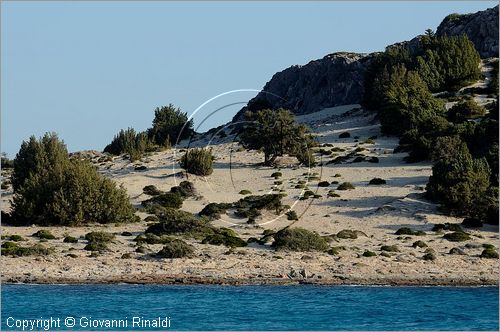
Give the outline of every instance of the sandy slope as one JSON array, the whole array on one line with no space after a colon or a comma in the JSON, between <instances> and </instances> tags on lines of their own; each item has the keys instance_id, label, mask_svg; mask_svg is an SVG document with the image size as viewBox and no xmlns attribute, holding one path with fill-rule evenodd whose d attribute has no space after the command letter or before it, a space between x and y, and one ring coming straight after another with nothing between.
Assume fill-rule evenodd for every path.
<instances>
[{"instance_id":1,"label":"sandy slope","mask_svg":"<svg viewBox=\"0 0 500 332\"><path fill-rule=\"evenodd\" d=\"M206 245L190 240L196 248L198 257L190 259L158 259L146 254L135 253L133 238L147 227L145 222L131 225L66 228L49 228L58 238L45 244L56 247L56 254L46 257L1 258L2 280L13 282L153 282L258 283L310 282L315 283L386 284L498 284L498 260L478 258L483 242L498 245L498 228L485 227L480 230L471 230L473 241L453 243L443 239L442 235L431 231L433 224L447 222L458 223L462 220L441 215L436 205L424 199L423 194L431 169L430 163L406 164L402 160L405 155L392 153L398 139L380 136L379 125L373 115L360 111L358 104L323 110L311 115L299 117L299 121L309 124L317 135L319 141L346 149L346 153L360 146L366 149L362 154L379 157L380 163L325 164L333 157L323 157L323 165L312 168L296 167L293 158L282 158L283 185L274 186L275 179L270 176L276 169L257 165L264 159L261 153L242 150L228 138L216 140L211 147L216 158L213 174L207 177L188 176L198 190L199 198L185 200L182 209L197 214L208 202L234 202L243 196L238 194L241 189L251 190L256 195L284 189L288 195L283 201L297 211L301 218L293 225L316 231L323 235L333 234L345 229L360 230L367 234L354 240L338 240L330 245L346 247L335 256L324 253L298 253L276 252L267 245L252 245L234 250L219 246ZM142 193L143 186L153 184L165 191L184 179L177 161L181 154L180 148L148 156L143 162L149 169L135 172L134 165L119 157L100 165L100 171L126 187L135 206L148 197ZM234 228L243 238L260 237L264 229L280 229L292 222L266 211L256 225L247 225L245 220L225 215L215 225ZM77 244L62 244L63 235L81 236L97 228L118 234L111 252L90 259L83 239ZM317 199L297 200L302 190L294 188L297 182L306 178L303 174L309 171L319 173L322 180L350 182L357 188L349 191L338 191L340 198L327 197L328 190L338 187L317 188L318 179L308 183L308 187L323 196ZM31 244L38 240L30 236L40 227L2 227L2 234L19 234L28 238ZM423 261L424 250L412 248L412 243L417 240L423 240L438 253L435 261ZM393 233L403 225L428 232L426 236L399 237ZM386 244L397 245L400 251L391 257L380 256L380 246ZM388 181L386 185L370 186L367 181L377 176ZM447 253L454 246L464 250L467 255L451 255ZM361 257L365 249L377 252L377 257ZM351 132L351 139L339 139L338 134L345 131ZM362 144L369 136L378 136L374 144ZM2 195L2 209L8 209L8 195ZM149 245L151 252L160 250L162 245ZM123 253L132 253L132 259L121 259ZM120 236L122 231L131 231L134 236ZM202 140L191 145L203 146L208 140ZM79 257L73 258L65 256L71 252Z\"/></svg>"}]
</instances>

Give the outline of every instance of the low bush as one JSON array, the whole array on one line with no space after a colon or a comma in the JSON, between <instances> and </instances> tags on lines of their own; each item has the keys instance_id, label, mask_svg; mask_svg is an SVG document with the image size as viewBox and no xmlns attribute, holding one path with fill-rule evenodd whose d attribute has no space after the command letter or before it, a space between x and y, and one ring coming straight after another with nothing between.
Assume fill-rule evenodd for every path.
<instances>
[{"instance_id":1,"label":"low bush","mask_svg":"<svg viewBox=\"0 0 500 332\"><path fill-rule=\"evenodd\" d=\"M9 239L8 240L16 242L25 241L25 240L22 236L18 235L9 235L11 236L6 236L5 239ZM4 239L4 237L1 238Z\"/></svg>"},{"instance_id":2,"label":"low bush","mask_svg":"<svg viewBox=\"0 0 500 332\"><path fill-rule=\"evenodd\" d=\"M156 196L162 194L162 191L158 189L155 185L148 185L143 188L143 193L147 195L154 196Z\"/></svg>"},{"instance_id":3,"label":"low bush","mask_svg":"<svg viewBox=\"0 0 500 332\"><path fill-rule=\"evenodd\" d=\"M65 243L77 243L78 241L79 240L75 237L70 236L66 236L63 241Z\"/></svg>"},{"instance_id":4,"label":"low bush","mask_svg":"<svg viewBox=\"0 0 500 332\"><path fill-rule=\"evenodd\" d=\"M367 250L366 249L362 255L362 256L366 257L371 257L376 256L378 255L374 252Z\"/></svg>"},{"instance_id":5,"label":"low bush","mask_svg":"<svg viewBox=\"0 0 500 332\"><path fill-rule=\"evenodd\" d=\"M243 189L245 190L242 190L238 193L241 195L248 195L253 193L249 190Z\"/></svg>"},{"instance_id":6,"label":"low bush","mask_svg":"<svg viewBox=\"0 0 500 332\"><path fill-rule=\"evenodd\" d=\"M369 185L381 185L386 184L386 180L379 178L374 178L369 181Z\"/></svg>"},{"instance_id":7,"label":"low bush","mask_svg":"<svg viewBox=\"0 0 500 332\"><path fill-rule=\"evenodd\" d=\"M101 231L93 231L95 232L86 233L85 238L88 242L88 244L83 248L86 250L91 251L102 252L107 250L108 249L107 245L115 238L115 235L113 234Z\"/></svg>"},{"instance_id":8,"label":"low bush","mask_svg":"<svg viewBox=\"0 0 500 332\"><path fill-rule=\"evenodd\" d=\"M287 219L288 220L298 220L298 216L296 212L292 210L286 213Z\"/></svg>"},{"instance_id":9,"label":"low bush","mask_svg":"<svg viewBox=\"0 0 500 332\"><path fill-rule=\"evenodd\" d=\"M333 176L336 177L341 177L341 174L337 173Z\"/></svg>"},{"instance_id":10,"label":"low bush","mask_svg":"<svg viewBox=\"0 0 500 332\"><path fill-rule=\"evenodd\" d=\"M212 233L208 224L208 221L204 218L199 218L188 212L183 211L170 208L166 208L164 213L159 216L160 222L149 226L144 233L151 233L159 236L163 235L182 234L189 234L195 237L199 234L204 234L207 232Z\"/></svg>"},{"instance_id":11,"label":"low bush","mask_svg":"<svg viewBox=\"0 0 500 332\"><path fill-rule=\"evenodd\" d=\"M363 156L360 156L356 157L353 161L353 163L357 163L365 161L365 157Z\"/></svg>"},{"instance_id":12,"label":"low bush","mask_svg":"<svg viewBox=\"0 0 500 332\"><path fill-rule=\"evenodd\" d=\"M228 209L232 207L232 203L209 203L199 212L199 216L205 216L213 220L218 219L220 219L221 215L221 214L225 214L227 210Z\"/></svg>"},{"instance_id":13,"label":"low bush","mask_svg":"<svg viewBox=\"0 0 500 332\"><path fill-rule=\"evenodd\" d=\"M399 228L395 233L395 235L405 235L422 236L427 234L423 231L414 231L411 229L407 227L401 227L403 228Z\"/></svg>"},{"instance_id":14,"label":"low bush","mask_svg":"<svg viewBox=\"0 0 500 332\"><path fill-rule=\"evenodd\" d=\"M497 259L499 258L499 254L498 253L495 249L490 248L488 249L484 249L480 255L481 258L488 258Z\"/></svg>"},{"instance_id":15,"label":"low bush","mask_svg":"<svg viewBox=\"0 0 500 332\"><path fill-rule=\"evenodd\" d=\"M182 198L193 197L196 195L196 191L192 182L188 181L183 181L177 186L175 186L170 189L171 193L179 195Z\"/></svg>"},{"instance_id":16,"label":"low bush","mask_svg":"<svg viewBox=\"0 0 500 332\"><path fill-rule=\"evenodd\" d=\"M234 203L233 204L235 208L245 209L249 209L254 208L259 210L263 209L270 210L274 210L277 214L281 213L283 209L283 205L281 201L283 195L279 194L265 194L260 196L256 195L247 196Z\"/></svg>"},{"instance_id":17,"label":"low bush","mask_svg":"<svg viewBox=\"0 0 500 332\"><path fill-rule=\"evenodd\" d=\"M344 132L340 134L339 137L341 139L346 138L350 138L351 136L349 132Z\"/></svg>"},{"instance_id":18,"label":"low bush","mask_svg":"<svg viewBox=\"0 0 500 332\"><path fill-rule=\"evenodd\" d=\"M202 244L220 245L224 245L232 248L237 247L242 247L247 246L247 243L243 240L233 231L229 229L225 228L221 228L217 230L216 229L216 233L209 235L203 239Z\"/></svg>"},{"instance_id":19,"label":"low bush","mask_svg":"<svg viewBox=\"0 0 500 332\"><path fill-rule=\"evenodd\" d=\"M322 181L318 183L318 187L327 187L331 184L327 181Z\"/></svg>"},{"instance_id":20,"label":"low bush","mask_svg":"<svg viewBox=\"0 0 500 332\"><path fill-rule=\"evenodd\" d=\"M452 242L461 242L466 241L471 239L470 235L464 232L456 231L458 232L448 233L443 236L444 240L445 239Z\"/></svg>"},{"instance_id":21,"label":"low bush","mask_svg":"<svg viewBox=\"0 0 500 332\"><path fill-rule=\"evenodd\" d=\"M7 241L7 242L2 243L1 250L1 255L18 257L27 256L45 256L51 254L55 251L53 248L47 248L39 244L34 245L29 247L23 247L19 246L16 242Z\"/></svg>"},{"instance_id":22,"label":"low bush","mask_svg":"<svg viewBox=\"0 0 500 332\"><path fill-rule=\"evenodd\" d=\"M195 149L190 149L182 156L181 161L181 167L185 169L189 173L202 176L206 176L212 174L213 170L213 158L211 151L206 149L200 148L193 148Z\"/></svg>"},{"instance_id":23,"label":"low bush","mask_svg":"<svg viewBox=\"0 0 500 332\"><path fill-rule=\"evenodd\" d=\"M173 238L165 235L159 236L155 234L151 233L147 233L139 235L133 240L139 245L144 244L144 243L149 244L165 244L170 242L175 239Z\"/></svg>"},{"instance_id":24,"label":"low bush","mask_svg":"<svg viewBox=\"0 0 500 332\"><path fill-rule=\"evenodd\" d=\"M31 236L37 237L40 239L48 239L46 240L56 239L56 238L50 231L46 230L40 230L38 231Z\"/></svg>"},{"instance_id":25,"label":"low bush","mask_svg":"<svg viewBox=\"0 0 500 332\"><path fill-rule=\"evenodd\" d=\"M352 185L352 184L348 182L343 182L345 183L341 183L337 188L337 190L352 190L356 188Z\"/></svg>"},{"instance_id":26,"label":"low bush","mask_svg":"<svg viewBox=\"0 0 500 332\"><path fill-rule=\"evenodd\" d=\"M271 177L274 177L275 179L281 177L282 175L282 173L280 172L275 172L271 174Z\"/></svg>"},{"instance_id":27,"label":"low bush","mask_svg":"<svg viewBox=\"0 0 500 332\"><path fill-rule=\"evenodd\" d=\"M432 261L436 260L437 257L435 253L433 252L429 252L425 254L422 258L424 260L428 261Z\"/></svg>"},{"instance_id":28,"label":"low bush","mask_svg":"<svg viewBox=\"0 0 500 332\"><path fill-rule=\"evenodd\" d=\"M399 250L397 246L395 245L383 245L385 246L381 246L381 251L392 252L399 252Z\"/></svg>"},{"instance_id":29,"label":"low bush","mask_svg":"<svg viewBox=\"0 0 500 332\"><path fill-rule=\"evenodd\" d=\"M193 246L180 239L174 239L166 244L157 254L158 257L163 258L179 258L190 257L194 256L195 251Z\"/></svg>"},{"instance_id":30,"label":"low bush","mask_svg":"<svg viewBox=\"0 0 500 332\"><path fill-rule=\"evenodd\" d=\"M326 251L329 247L327 241L317 233L309 231L305 229L301 228L286 228L277 232L274 236L275 240L272 245L276 250L307 251Z\"/></svg>"},{"instance_id":31,"label":"low bush","mask_svg":"<svg viewBox=\"0 0 500 332\"><path fill-rule=\"evenodd\" d=\"M444 224L435 224L432 229L432 231L438 232L441 231L448 231L463 232L462 228L457 224L446 223Z\"/></svg>"},{"instance_id":32,"label":"low bush","mask_svg":"<svg viewBox=\"0 0 500 332\"><path fill-rule=\"evenodd\" d=\"M167 192L169 193L164 193L153 197L147 200L142 201L141 204L145 207L147 208L156 205L167 208L172 208L177 209L181 207L183 202L182 198L179 194L175 193Z\"/></svg>"},{"instance_id":33,"label":"low bush","mask_svg":"<svg viewBox=\"0 0 500 332\"><path fill-rule=\"evenodd\" d=\"M359 231L354 230L350 230L344 229L346 230L342 230L336 234L336 237L342 239L357 239L358 237ZM365 235L366 237L366 234Z\"/></svg>"}]
</instances>

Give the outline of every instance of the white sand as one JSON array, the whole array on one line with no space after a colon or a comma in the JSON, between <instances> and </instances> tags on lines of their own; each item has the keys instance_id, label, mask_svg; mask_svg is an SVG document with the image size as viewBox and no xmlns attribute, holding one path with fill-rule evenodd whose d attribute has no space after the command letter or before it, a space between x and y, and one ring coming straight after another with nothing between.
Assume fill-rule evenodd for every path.
<instances>
[{"instance_id":1,"label":"white sand","mask_svg":"<svg viewBox=\"0 0 500 332\"><path fill-rule=\"evenodd\" d=\"M498 244L498 227L486 226L478 230L470 230L474 240L457 243L450 242L431 230L435 223L461 223L460 219L446 216L439 212L437 206L424 198L424 189L432 170L429 163L407 164L403 161L404 154L391 153L398 143L398 138L380 136L379 125L372 115L359 111L346 118L343 113L360 105L350 105L328 109L311 115L298 117L300 121L311 125L321 143L330 143L347 150L344 154L360 146L366 149L362 154L379 157L380 163L350 163L314 167L309 171L320 173L321 180L351 182L356 189L348 191L337 191L339 198L327 198L327 192L338 187L317 188L318 179L310 182L307 187L323 196L317 199L297 200L302 190L293 188L298 180L303 180L307 168L281 167L283 185L273 186L275 179L270 176L276 169L257 165L263 161L263 154L253 151L237 151L238 145L230 143L229 137L224 142L211 147L216 158L213 175L202 177L189 175L188 179L193 182L200 197L187 199L181 209L197 214L208 202L233 202L241 198L240 190L247 189L256 194L270 193L273 188L284 189L288 195L282 202L293 207L300 217L296 223L266 211L257 222L261 225L247 225L245 220L225 215L214 225L232 228L244 238L255 237L260 238L264 229L277 230L291 224L318 232L322 235L334 234L345 229L360 230L368 235L354 240L339 240L330 245L347 247L340 254L276 252L268 245L252 245L234 250L221 246L203 245L199 241L187 240L196 247L197 257L189 259L159 259L135 252L133 238L147 228L145 221L137 224L65 228L47 227L59 238L44 244L56 247L56 253L46 257L1 257L2 280L14 282L160 282L247 283L275 283L298 282L366 284L449 284L453 285L498 284L498 260L478 258L484 243ZM174 149L145 157L146 171L134 171L134 165L142 163L130 163L120 157L100 165L100 172L126 187L135 206L148 197L142 193L142 187L152 184L166 191L184 179L173 175L180 171L177 160L182 154L179 150ZM118 235L109 252L92 259L84 249L85 239L76 244L62 243L63 235L81 236L97 228L118 234L124 231L133 232L132 237ZM38 243L37 239L29 236L42 227L15 227L1 226L2 235L19 234L29 239L23 245ZM437 259L433 261L423 261L424 249L413 249L412 242L422 240L436 251ZM426 236L413 236L409 239L399 239L393 232L404 226L427 232ZM400 251L391 257L380 256L380 246L397 245ZM375 177L386 179L387 185L370 186L367 181ZM458 247L466 251L464 256L447 254L452 247ZM367 137L377 135L376 144L361 144ZM351 132L352 139L338 139L338 134L345 131ZM9 210L8 195L2 195L2 209ZM361 257L366 249L376 252L377 257ZM161 250L161 245L148 245L151 252ZM120 259L123 253L132 253L132 259ZM283 158L283 164L295 163L293 158ZM69 252L76 254L78 258L66 257ZM333 157L323 157L324 164ZM354 142L354 136L359 136L359 143ZM203 146L205 140L193 145ZM471 248L465 248L466 243L473 244Z\"/></svg>"}]
</instances>

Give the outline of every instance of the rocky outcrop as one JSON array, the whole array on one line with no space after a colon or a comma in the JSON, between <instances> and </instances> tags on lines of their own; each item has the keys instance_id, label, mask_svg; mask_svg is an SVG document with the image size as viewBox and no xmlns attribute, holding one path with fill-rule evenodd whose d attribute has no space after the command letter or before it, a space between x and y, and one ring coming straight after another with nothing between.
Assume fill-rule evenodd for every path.
<instances>
[{"instance_id":1,"label":"rocky outcrop","mask_svg":"<svg viewBox=\"0 0 500 332\"><path fill-rule=\"evenodd\" d=\"M328 55L321 59L312 61L305 65L295 65L275 74L256 97L249 101L248 106L243 109L236 115L235 119L239 119L246 110L253 110L265 108L283 108L291 110L295 114L305 114L315 112L326 107L332 107L340 105L361 103L363 93L363 79L370 57L365 54L349 53L342 52Z\"/></svg>"},{"instance_id":2,"label":"rocky outcrop","mask_svg":"<svg viewBox=\"0 0 500 332\"><path fill-rule=\"evenodd\" d=\"M252 111L267 108L273 109L282 108L288 109L297 115L312 113L328 107L351 104L361 104L363 96L363 81L365 72L373 55L341 52L328 55L321 59L312 61L305 65L295 65L275 74L259 94L248 103L232 120L236 121L242 119L242 115L248 110ZM466 34L472 41L482 57L498 57L498 6L477 13L461 15L457 14L452 14L446 17L439 26L436 35L457 35ZM421 35L410 40L392 45L400 45L406 47L412 52L418 51Z\"/></svg>"},{"instance_id":3,"label":"rocky outcrop","mask_svg":"<svg viewBox=\"0 0 500 332\"><path fill-rule=\"evenodd\" d=\"M452 14L447 16L438 27L436 33L438 35L457 35L466 34L473 43L480 54L482 58L493 57L499 57L499 47L498 43L499 37L499 17L498 6L476 13L463 15L457 14Z\"/></svg>"}]
</instances>

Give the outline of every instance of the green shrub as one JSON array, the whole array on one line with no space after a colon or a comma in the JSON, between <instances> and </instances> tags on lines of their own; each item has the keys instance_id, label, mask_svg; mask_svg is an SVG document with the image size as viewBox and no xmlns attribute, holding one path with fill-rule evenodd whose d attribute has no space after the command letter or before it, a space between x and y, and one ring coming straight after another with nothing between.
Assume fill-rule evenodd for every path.
<instances>
[{"instance_id":1,"label":"green shrub","mask_svg":"<svg viewBox=\"0 0 500 332\"><path fill-rule=\"evenodd\" d=\"M364 232L357 230L351 230L346 229L342 230L336 234L336 237L342 239L357 239L359 235L360 236L364 236L367 237L367 236Z\"/></svg>"},{"instance_id":2,"label":"green shrub","mask_svg":"<svg viewBox=\"0 0 500 332\"><path fill-rule=\"evenodd\" d=\"M414 231L411 229L407 227L402 227L395 232L395 235L410 235L419 236L426 235L426 233L422 231Z\"/></svg>"},{"instance_id":3,"label":"green shrub","mask_svg":"<svg viewBox=\"0 0 500 332\"><path fill-rule=\"evenodd\" d=\"M211 151L206 149L200 148L193 148L195 149L190 149L182 156L181 161L181 167L185 169L189 173L197 175L204 176L210 175L213 171L212 165L213 161L213 157Z\"/></svg>"},{"instance_id":4,"label":"green shrub","mask_svg":"<svg viewBox=\"0 0 500 332\"><path fill-rule=\"evenodd\" d=\"M108 243L112 241L115 237L115 235L113 234L101 231L92 231L94 232L90 232L85 235L85 239L89 242L93 242Z\"/></svg>"},{"instance_id":5,"label":"green shrub","mask_svg":"<svg viewBox=\"0 0 500 332\"><path fill-rule=\"evenodd\" d=\"M426 187L428 197L435 201L441 203L452 213L458 215L468 215L474 212L475 207L480 205L481 201L486 195L490 185L490 169L485 159L474 159L470 153L465 143L455 140L443 141L441 145L447 145L439 149L441 151L448 151L439 156L434 157L438 158L432 169L432 174Z\"/></svg>"},{"instance_id":6,"label":"green shrub","mask_svg":"<svg viewBox=\"0 0 500 332\"><path fill-rule=\"evenodd\" d=\"M147 233L139 235L133 240L139 245L144 244L144 243L151 244L165 244L175 239L173 238L165 235L159 236L155 234L151 233Z\"/></svg>"},{"instance_id":7,"label":"green shrub","mask_svg":"<svg viewBox=\"0 0 500 332\"><path fill-rule=\"evenodd\" d=\"M428 261L432 261L436 260L437 257L435 253L433 252L429 252L425 254L422 258L424 260Z\"/></svg>"},{"instance_id":8,"label":"green shrub","mask_svg":"<svg viewBox=\"0 0 500 332\"><path fill-rule=\"evenodd\" d=\"M18 257L27 256L45 256L51 254L55 251L53 248L47 248L39 244L34 245L29 247L20 247L17 243L13 242L3 242L1 248L1 255Z\"/></svg>"},{"instance_id":9,"label":"green shrub","mask_svg":"<svg viewBox=\"0 0 500 332\"><path fill-rule=\"evenodd\" d=\"M292 210L286 213L287 219L288 220L298 220L298 216L296 212Z\"/></svg>"},{"instance_id":10,"label":"green shrub","mask_svg":"<svg viewBox=\"0 0 500 332\"><path fill-rule=\"evenodd\" d=\"M450 249L449 254L452 255L466 255L466 254L462 249L454 247L455 248Z\"/></svg>"},{"instance_id":11,"label":"green shrub","mask_svg":"<svg viewBox=\"0 0 500 332\"><path fill-rule=\"evenodd\" d=\"M128 237L133 235L131 232L125 231L121 233L121 236L127 236Z\"/></svg>"},{"instance_id":12,"label":"green shrub","mask_svg":"<svg viewBox=\"0 0 500 332\"><path fill-rule=\"evenodd\" d=\"M46 230L40 230L38 231L31 236L37 237L41 239L48 239L46 240L56 239L56 238L50 231Z\"/></svg>"},{"instance_id":13,"label":"green shrub","mask_svg":"<svg viewBox=\"0 0 500 332\"><path fill-rule=\"evenodd\" d=\"M178 194L174 193L167 192L169 193L164 193L143 201L140 203L145 207L149 207L154 205L158 205L162 207L168 208L172 208L177 209L181 207L183 202L183 201L182 197Z\"/></svg>"},{"instance_id":14,"label":"green shrub","mask_svg":"<svg viewBox=\"0 0 500 332\"><path fill-rule=\"evenodd\" d=\"M455 232L451 233L448 233L443 236L443 238L449 241L454 242L461 242L466 241L471 239L469 234L468 234L464 232Z\"/></svg>"},{"instance_id":15,"label":"green shrub","mask_svg":"<svg viewBox=\"0 0 500 332\"><path fill-rule=\"evenodd\" d=\"M274 210L278 215L283 209L283 205L281 201L283 194L265 194L263 195L253 195L242 198L233 204L235 208L245 209L249 209L254 208L259 210L263 209L270 210Z\"/></svg>"},{"instance_id":16,"label":"green shrub","mask_svg":"<svg viewBox=\"0 0 500 332\"><path fill-rule=\"evenodd\" d=\"M341 177L341 174L337 173L333 176L336 177Z\"/></svg>"},{"instance_id":17,"label":"green shrub","mask_svg":"<svg viewBox=\"0 0 500 332\"><path fill-rule=\"evenodd\" d=\"M162 191L158 189L155 185L148 185L143 188L143 193L147 195L154 196L156 196L162 194Z\"/></svg>"},{"instance_id":18,"label":"green shrub","mask_svg":"<svg viewBox=\"0 0 500 332\"><path fill-rule=\"evenodd\" d=\"M356 188L352 185L352 184L348 182L345 182L341 184L337 187L337 190L352 190Z\"/></svg>"},{"instance_id":19,"label":"green shrub","mask_svg":"<svg viewBox=\"0 0 500 332\"><path fill-rule=\"evenodd\" d=\"M100 175L90 163L74 158L70 160L65 146L55 134L47 134L39 140L32 136L28 142L23 142L20 150L15 159L12 180L14 191L11 216L12 222L17 225L30 224L57 225L65 225L72 226L87 223L106 223L129 222L135 221L136 217L128 196L124 188L117 188L115 182Z\"/></svg>"},{"instance_id":20,"label":"green shrub","mask_svg":"<svg viewBox=\"0 0 500 332\"><path fill-rule=\"evenodd\" d=\"M340 134L339 137L341 139L348 138L352 137L351 136L349 132L344 132Z\"/></svg>"},{"instance_id":21,"label":"green shrub","mask_svg":"<svg viewBox=\"0 0 500 332\"><path fill-rule=\"evenodd\" d=\"M221 214L225 214L227 210L228 209L232 207L232 203L209 203L199 212L199 216L206 216L212 220L219 219L221 218Z\"/></svg>"},{"instance_id":22,"label":"green shrub","mask_svg":"<svg viewBox=\"0 0 500 332\"><path fill-rule=\"evenodd\" d=\"M75 237L70 236L66 236L63 241L65 243L77 243L78 241L79 240Z\"/></svg>"},{"instance_id":23,"label":"green shrub","mask_svg":"<svg viewBox=\"0 0 500 332\"><path fill-rule=\"evenodd\" d=\"M225 228L220 228L213 234L209 235L203 239L202 244L220 245L224 245L232 248L237 247L242 247L247 246L247 243L243 240L233 231L229 229Z\"/></svg>"},{"instance_id":24,"label":"green shrub","mask_svg":"<svg viewBox=\"0 0 500 332\"><path fill-rule=\"evenodd\" d=\"M447 223L443 224L435 224L431 230L437 232L442 230L445 231L463 232L462 228L458 224Z\"/></svg>"},{"instance_id":25,"label":"green shrub","mask_svg":"<svg viewBox=\"0 0 500 332\"><path fill-rule=\"evenodd\" d=\"M84 250L96 252L103 252L108 250L107 244L102 242L89 242L84 248Z\"/></svg>"},{"instance_id":26,"label":"green shrub","mask_svg":"<svg viewBox=\"0 0 500 332\"><path fill-rule=\"evenodd\" d=\"M327 181L322 181L318 183L318 187L327 187L331 184Z\"/></svg>"},{"instance_id":27,"label":"green shrub","mask_svg":"<svg viewBox=\"0 0 500 332\"><path fill-rule=\"evenodd\" d=\"M141 159L145 152L153 150L153 144L147 137L146 133L136 133L133 128L129 128L126 130L121 130L113 139L111 143L104 148L104 152L109 153L115 155L128 154L130 160L135 161Z\"/></svg>"},{"instance_id":28,"label":"green shrub","mask_svg":"<svg viewBox=\"0 0 500 332\"><path fill-rule=\"evenodd\" d=\"M399 252L399 250L397 246L395 245L383 245L385 246L381 246L381 251L392 252Z\"/></svg>"},{"instance_id":29,"label":"green shrub","mask_svg":"<svg viewBox=\"0 0 500 332\"><path fill-rule=\"evenodd\" d=\"M276 250L307 251L326 251L329 247L327 241L315 232L312 232L302 228L286 228L277 232L274 236L275 240L272 245Z\"/></svg>"},{"instance_id":30,"label":"green shrub","mask_svg":"<svg viewBox=\"0 0 500 332\"><path fill-rule=\"evenodd\" d=\"M482 258L487 258L498 259L499 257L499 256L498 252L494 249L488 248L490 249L487 249L483 250L480 256Z\"/></svg>"},{"instance_id":31,"label":"green shrub","mask_svg":"<svg viewBox=\"0 0 500 332\"><path fill-rule=\"evenodd\" d=\"M369 185L381 185L386 184L386 180L379 178L374 178L369 181Z\"/></svg>"},{"instance_id":32,"label":"green shrub","mask_svg":"<svg viewBox=\"0 0 500 332\"><path fill-rule=\"evenodd\" d=\"M468 98L459 102L449 109L447 114L448 118L451 122L455 122L457 123L465 121L468 119L484 116L485 114L485 110L483 106L478 105L476 101L472 98Z\"/></svg>"},{"instance_id":33,"label":"green shrub","mask_svg":"<svg viewBox=\"0 0 500 332\"><path fill-rule=\"evenodd\" d=\"M253 193L249 190L244 189L240 191L239 194L242 195L248 195Z\"/></svg>"},{"instance_id":34,"label":"green shrub","mask_svg":"<svg viewBox=\"0 0 500 332\"><path fill-rule=\"evenodd\" d=\"M166 244L157 254L158 257L165 258L176 258L193 257L195 251L193 246L180 239L175 239L170 242L166 243Z\"/></svg>"},{"instance_id":35,"label":"green shrub","mask_svg":"<svg viewBox=\"0 0 500 332\"><path fill-rule=\"evenodd\" d=\"M160 222L149 226L144 233L151 233L159 236L177 234L183 234L195 237L203 236L213 233L213 229L208 223L207 219L197 217L190 213L183 211L170 208L166 208L163 214L159 215Z\"/></svg>"},{"instance_id":36,"label":"green shrub","mask_svg":"<svg viewBox=\"0 0 500 332\"><path fill-rule=\"evenodd\" d=\"M8 236L8 238L11 242L12 241L16 242L25 241L25 239L21 236L19 235L12 235Z\"/></svg>"},{"instance_id":37,"label":"green shrub","mask_svg":"<svg viewBox=\"0 0 500 332\"><path fill-rule=\"evenodd\" d=\"M183 181L177 186L175 186L171 188L171 192L175 194L177 194L183 198L192 197L196 196L196 191L192 182L188 181Z\"/></svg>"},{"instance_id":38,"label":"green shrub","mask_svg":"<svg viewBox=\"0 0 500 332\"><path fill-rule=\"evenodd\" d=\"M280 172L275 172L271 174L271 177L274 177L275 179L281 177L282 177L282 173Z\"/></svg>"},{"instance_id":39,"label":"green shrub","mask_svg":"<svg viewBox=\"0 0 500 332\"><path fill-rule=\"evenodd\" d=\"M418 248L416 247L421 248L428 247L428 246L424 241L418 240L419 241L415 241L412 245L413 248Z\"/></svg>"},{"instance_id":40,"label":"green shrub","mask_svg":"<svg viewBox=\"0 0 500 332\"><path fill-rule=\"evenodd\" d=\"M367 250L366 249L362 255L362 256L366 257L371 257L376 256L378 255L374 252Z\"/></svg>"}]
</instances>

